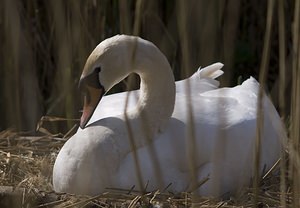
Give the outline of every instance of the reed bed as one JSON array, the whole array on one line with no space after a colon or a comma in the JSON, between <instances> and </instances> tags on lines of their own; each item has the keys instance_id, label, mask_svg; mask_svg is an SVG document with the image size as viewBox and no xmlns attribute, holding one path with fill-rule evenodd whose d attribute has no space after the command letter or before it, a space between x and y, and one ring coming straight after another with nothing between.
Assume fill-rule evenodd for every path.
<instances>
[{"instance_id":1,"label":"reed bed","mask_svg":"<svg viewBox=\"0 0 300 208\"><path fill-rule=\"evenodd\" d=\"M0 39L2 43L0 50L0 115L4 115L0 121L0 207L191 207L300 207L300 146L300 35L300 3L296 0L271 0L267 1L253 0L206 1L202 0L174 1L159 1L131 0L109 1L104 0L28 1L5 0L0 2ZM234 85L251 75L260 81L263 90L268 92L286 125L289 138L284 143L280 159L262 179L256 173L252 186L237 195L226 200L199 197L192 193L170 193L167 188L153 192L139 192L135 190L148 186L142 184L129 190L121 190L116 187L108 188L106 193L93 197L53 193L52 188L52 168L56 157L61 147L74 132L77 127L75 118L79 118L81 105L77 84L82 68L89 53L100 41L117 33L121 33L138 35L155 43L167 57L174 71L176 80L182 79L192 74L200 65L205 66L219 60L225 64L225 73L220 80L223 86ZM137 77L130 77L130 90L138 87ZM121 82L112 92L126 90L128 85ZM191 173L193 173L194 153L198 150L193 149L190 153ZM193 118L190 114L190 133L193 133ZM256 168L259 161L260 152L256 151ZM257 151L261 139L257 136ZM259 110L258 119L264 113ZM258 136L261 126L257 127Z\"/></svg>"}]
</instances>

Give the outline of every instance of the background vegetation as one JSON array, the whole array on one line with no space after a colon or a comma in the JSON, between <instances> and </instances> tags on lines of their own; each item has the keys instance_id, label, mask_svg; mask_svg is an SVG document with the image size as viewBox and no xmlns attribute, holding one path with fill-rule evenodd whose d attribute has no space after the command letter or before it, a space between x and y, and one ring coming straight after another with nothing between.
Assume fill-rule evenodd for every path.
<instances>
[{"instance_id":1,"label":"background vegetation","mask_svg":"<svg viewBox=\"0 0 300 208\"><path fill-rule=\"evenodd\" d=\"M3 117L0 121L0 131L10 127L20 130L34 130L39 119L44 115L57 116L67 118L79 118L81 105L77 87L78 80L87 57L97 44L106 38L121 33L138 35L155 43L167 57L173 69L177 80L189 76L200 66L204 66L219 61L225 64L224 69L225 73L221 79L223 86L236 85L238 76L242 76L244 80L250 75L258 78L263 49L264 37L266 25L267 1L254 0L250 1L245 0L211 1L198 0L180 1L159 1L127 0L123 1L111 0L68 0L64 1L56 0L51 1L39 0L22 1L14 0L1 0L0 5L0 38L1 42L0 51L1 55L0 64L0 113ZM268 80L268 88L275 100L278 94L278 77L279 61L277 12L275 11L272 27L270 56ZM285 40L285 46L284 53L287 59L287 88L290 89L291 67L292 30L294 0L284 1L285 18L284 22Z\"/></svg>"},{"instance_id":2,"label":"background vegetation","mask_svg":"<svg viewBox=\"0 0 300 208\"><path fill-rule=\"evenodd\" d=\"M71 119L80 117L81 101L77 86L80 75L86 59L97 44L106 38L120 33L138 35L155 43L167 57L173 69L177 80L182 79L192 74L200 66L205 66L218 61L223 62L225 74L221 78L222 86L233 86L251 75L260 80L264 89L268 92L287 125L290 138L288 147L283 151L282 160L287 162L281 163L282 172L281 185L282 196L281 204L285 205L290 188L294 191L295 199L299 199L300 185L296 179L300 177L299 163L300 99L300 54L299 50L300 4L298 0L250 0L173 0L148 0L29 0L25 1L15 0L0 0L0 75L0 131L12 128L18 131L28 131L33 135L38 122L42 116L55 116ZM52 132L67 132L77 121L70 120L66 122L57 122L49 124L48 129ZM125 90L124 84L120 84L114 91ZM295 200L294 205L300 205L299 201ZM287 182L285 176L288 172Z\"/></svg>"}]
</instances>

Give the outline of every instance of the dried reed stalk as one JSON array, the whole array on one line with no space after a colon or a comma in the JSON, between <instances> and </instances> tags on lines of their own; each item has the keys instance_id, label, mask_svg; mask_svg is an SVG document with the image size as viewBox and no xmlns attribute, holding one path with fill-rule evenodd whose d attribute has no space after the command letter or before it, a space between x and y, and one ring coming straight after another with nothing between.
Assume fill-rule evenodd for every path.
<instances>
[{"instance_id":1,"label":"dried reed stalk","mask_svg":"<svg viewBox=\"0 0 300 208\"><path fill-rule=\"evenodd\" d=\"M295 1L294 15L293 26L293 46L292 51L293 61L292 65L293 69L292 97L291 118L292 125L291 126L291 139L292 139L290 147L290 159L291 161L290 170L292 182L293 196L293 207L300 207L300 180L299 182L300 174L300 128L299 130L300 122L300 80L300 37L299 39L300 31L300 1Z\"/></svg>"},{"instance_id":2,"label":"dried reed stalk","mask_svg":"<svg viewBox=\"0 0 300 208\"><path fill-rule=\"evenodd\" d=\"M278 17L279 39L279 107L282 118L282 121L285 121L286 115L285 108L286 110L285 101L285 90L284 90L286 85L285 80L286 80L285 76L286 70L286 58L285 60L286 54L285 33L285 29L284 25L285 23L284 2L283 0L278 0ZM287 187L286 182L286 173L287 169L286 164L286 144L283 144L281 151L280 173L280 193L281 191L280 199L280 203L282 207L286 207L287 206L286 199L286 191Z\"/></svg>"},{"instance_id":3,"label":"dried reed stalk","mask_svg":"<svg viewBox=\"0 0 300 208\"><path fill-rule=\"evenodd\" d=\"M187 115L187 119L188 123L187 123L185 139L187 144L187 151L188 155L187 156L191 181L191 191L195 191L198 183L197 180L197 159L196 155L197 151L196 146L195 127L194 123L193 110L191 100L191 90L189 81L187 81L185 85L186 103ZM189 44L190 44L187 32L189 28L188 15L187 5L181 1L177 1L179 17L181 17L177 19L178 23L180 40L182 51L182 63L181 67L182 67L181 71L186 75L188 75L189 70L191 66L189 59L190 55L190 49Z\"/></svg>"},{"instance_id":4,"label":"dried reed stalk","mask_svg":"<svg viewBox=\"0 0 300 208\"><path fill-rule=\"evenodd\" d=\"M261 137L263 134L264 125L263 124L264 117L263 106L263 102L264 86L266 82L266 79L268 70L269 56L271 33L273 17L273 13L275 1L273 0L269 0L268 3L266 29L264 40L264 44L260 69L259 80L260 85L258 97L257 109L257 113L256 136L255 146L254 171L255 169L254 176L254 205L258 207L258 201L260 181L260 169L261 141Z\"/></svg>"}]
</instances>

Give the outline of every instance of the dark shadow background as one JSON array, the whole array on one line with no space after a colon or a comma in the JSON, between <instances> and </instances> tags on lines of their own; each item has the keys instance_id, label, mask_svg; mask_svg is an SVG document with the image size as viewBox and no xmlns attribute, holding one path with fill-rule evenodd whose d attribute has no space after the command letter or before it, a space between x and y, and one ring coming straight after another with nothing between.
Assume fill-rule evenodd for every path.
<instances>
[{"instance_id":1,"label":"dark shadow background","mask_svg":"<svg viewBox=\"0 0 300 208\"><path fill-rule=\"evenodd\" d=\"M149 1L143 0L75 0L29 0L25 1L15 0L1 0L0 5L0 79L0 131L11 128L21 131L34 131L40 118L45 115L67 118L80 118L81 101L77 86L80 75L86 59L97 44L106 38L121 33L138 35L155 43L167 57L174 71L176 80L182 79L192 74L200 66L205 66L219 61L225 64L223 69L226 73L221 77L222 86L233 86L237 84L239 79L247 79L250 75L258 78L264 43L264 37L266 25L267 1L253 0L190 0L186 1L154 0ZM266 86L276 106L278 102L278 70L279 66L278 27L277 3L274 9L268 76ZM291 88L290 81L292 76L291 69L291 57L292 37L291 32L294 9L294 0L284 1L286 46L285 52L287 61L286 81L287 113L289 108L289 93ZM54 132L65 132L77 122L71 121L66 122L56 122L47 127ZM120 84L113 91L125 90L125 84Z\"/></svg>"}]
</instances>

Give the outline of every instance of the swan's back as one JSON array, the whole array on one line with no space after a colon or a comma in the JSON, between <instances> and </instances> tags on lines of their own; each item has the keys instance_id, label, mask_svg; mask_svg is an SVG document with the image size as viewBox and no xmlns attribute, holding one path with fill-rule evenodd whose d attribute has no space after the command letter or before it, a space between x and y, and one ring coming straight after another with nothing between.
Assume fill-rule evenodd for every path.
<instances>
[{"instance_id":1,"label":"swan's back","mask_svg":"<svg viewBox=\"0 0 300 208\"><path fill-rule=\"evenodd\" d=\"M196 154L197 180L201 181L209 176L209 181L207 182L198 189L199 194L209 196L225 196L222 194L234 194L240 189L244 188L245 184L249 185L254 171L254 160L255 136L257 121L257 104L259 85L257 81L251 77L240 85L232 88L224 88L218 89L213 79L205 78L199 80L199 70L188 80L182 81L176 98L175 109L168 127L163 133L156 138L154 145L157 157L162 168L162 176L165 183L167 184L172 182L171 191L186 191L190 175L190 168L188 164L189 140L187 131L189 123L188 121L187 98L189 98L192 105L196 144L195 143ZM280 139L285 137L285 132L281 122L280 118L268 97L264 94L263 99L264 116L261 146L261 155L260 174L272 167L279 157L281 143ZM159 183L154 179L155 173L153 163L153 158L151 158L149 146L138 148L138 152L142 174L144 181L150 180L149 189L159 187ZM118 185L124 188L130 186L133 182L137 182L135 176L129 173L135 166L133 154L128 154L122 161L119 171L114 180L118 181ZM203 92L193 91L192 96L185 96L184 91L187 83L184 82L189 81L191 86L198 82L204 86L213 86L208 90Z\"/></svg>"},{"instance_id":2,"label":"swan's back","mask_svg":"<svg viewBox=\"0 0 300 208\"><path fill-rule=\"evenodd\" d=\"M190 101L192 108L192 114L189 114L188 103L185 98L177 101L173 115L174 118L179 119L189 126L189 117L192 115L196 141L197 166L201 170L198 174L199 180L204 178L210 175L210 179L203 187L199 189L200 194L218 196L218 194L224 194L224 190L234 193L246 184L249 184L254 172L254 159L257 118L257 104L259 88L259 84L255 79L251 77L240 85L232 88L224 88L207 91L197 96L191 96ZM267 171L278 160L280 153L281 140L286 138L285 131L280 118L276 110L268 97L264 93L263 98L263 122L261 140L261 155L260 174L263 170ZM188 131L184 134L188 135Z\"/></svg>"}]
</instances>

